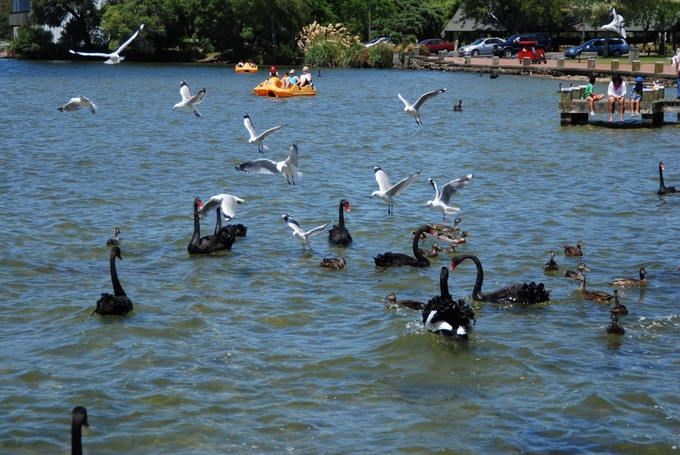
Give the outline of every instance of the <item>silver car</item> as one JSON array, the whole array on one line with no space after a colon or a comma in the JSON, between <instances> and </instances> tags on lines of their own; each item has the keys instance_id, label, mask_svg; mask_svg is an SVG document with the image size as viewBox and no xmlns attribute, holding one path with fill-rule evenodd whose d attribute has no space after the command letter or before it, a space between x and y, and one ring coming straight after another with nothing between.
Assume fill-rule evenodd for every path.
<instances>
[{"instance_id":1,"label":"silver car","mask_svg":"<svg viewBox=\"0 0 680 455\"><path fill-rule=\"evenodd\" d=\"M495 44L501 44L505 42L505 40L497 37L493 37L491 38L485 38L479 39L471 44L463 46L458 49L459 56L469 56L476 57L480 55L493 55L493 48Z\"/></svg>"}]
</instances>

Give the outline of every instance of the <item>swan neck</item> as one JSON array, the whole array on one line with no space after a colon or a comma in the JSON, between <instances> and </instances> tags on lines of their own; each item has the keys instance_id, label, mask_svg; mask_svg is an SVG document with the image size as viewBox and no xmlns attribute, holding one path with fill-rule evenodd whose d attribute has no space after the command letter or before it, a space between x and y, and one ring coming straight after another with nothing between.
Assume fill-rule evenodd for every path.
<instances>
[{"instance_id":1,"label":"swan neck","mask_svg":"<svg viewBox=\"0 0 680 455\"><path fill-rule=\"evenodd\" d=\"M424 233L426 229L420 228L415 233L413 241L413 252L416 259L420 262L429 264L429 262L425 256L420 252L419 248L419 244L420 236Z\"/></svg>"},{"instance_id":2,"label":"swan neck","mask_svg":"<svg viewBox=\"0 0 680 455\"><path fill-rule=\"evenodd\" d=\"M221 231L222 226L221 219L221 213L220 208L217 208L216 211L216 222L214 234L217 234L220 229Z\"/></svg>"},{"instance_id":3,"label":"swan neck","mask_svg":"<svg viewBox=\"0 0 680 455\"><path fill-rule=\"evenodd\" d=\"M440 292L442 299L452 300L452 298L449 291L448 284L449 273L447 268L443 266L440 276Z\"/></svg>"},{"instance_id":4,"label":"swan neck","mask_svg":"<svg viewBox=\"0 0 680 455\"><path fill-rule=\"evenodd\" d=\"M666 188L665 187L663 173L662 167L660 166L659 166L660 184L660 189Z\"/></svg>"},{"instance_id":5,"label":"swan neck","mask_svg":"<svg viewBox=\"0 0 680 455\"><path fill-rule=\"evenodd\" d=\"M344 227L344 212L343 208L344 208L342 203L340 203L339 208L339 225L340 227Z\"/></svg>"},{"instance_id":6,"label":"swan neck","mask_svg":"<svg viewBox=\"0 0 680 455\"><path fill-rule=\"evenodd\" d=\"M477 257L473 255L463 255L461 261L468 259L472 260L475 264L477 273L472 295L473 299L478 300L482 300L482 295L481 290L483 282L484 275L483 270L481 263Z\"/></svg>"},{"instance_id":7,"label":"swan neck","mask_svg":"<svg viewBox=\"0 0 680 455\"><path fill-rule=\"evenodd\" d=\"M73 455L82 455L82 427L74 422L71 429L71 440L72 438L71 444L72 448L71 453Z\"/></svg>"},{"instance_id":8,"label":"swan neck","mask_svg":"<svg viewBox=\"0 0 680 455\"><path fill-rule=\"evenodd\" d=\"M124 296L126 295L122 287L118 278L115 262L117 257L113 254L111 254L110 261L110 270L111 278L115 296Z\"/></svg>"},{"instance_id":9,"label":"swan neck","mask_svg":"<svg viewBox=\"0 0 680 455\"><path fill-rule=\"evenodd\" d=\"M191 243L196 243L199 241L200 237L200 225L198 215L198 206L196 202L194 202L194 209L193 207L194 215L194 230L193 235L191 241Z\"/></svg>"}]
</instances>

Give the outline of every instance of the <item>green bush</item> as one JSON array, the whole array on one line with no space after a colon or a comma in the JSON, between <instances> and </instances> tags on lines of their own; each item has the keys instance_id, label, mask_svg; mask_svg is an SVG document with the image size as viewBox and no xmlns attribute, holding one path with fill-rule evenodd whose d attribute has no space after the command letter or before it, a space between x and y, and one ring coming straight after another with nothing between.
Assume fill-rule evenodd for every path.
<instances>
[{"instance_id":1,"label":"green bush","mask_svg":"<svg viewBox=\"0 0 680 455\"><path fill-rule=\"evenodd\" d=\"M390 45L382 43L368 48L368 63L370 67L375 68L391 68L393 65L393 47Z\"/></svg>"},{"instance_id":2,"label":"green bush","mask_svg":"<svg viewBox=\"0 0 680 455\"><path fill-rule=\"evenodd\" d=\"M340 61L340 65L343 67L358 68L364 68L369 66L368 62L369 58L369 53L368 49L363 44L359 43L351 46L345 50Z\"/></svg>"},{"instance_id":3,"label":"green bush","mask_svg":"<svg viewBox=\"0 0 680 455\"><path fill-rule=\"evenodd\" d=\"M55 51L55 46L53 43L53 36L52 32L41 27L26 24L20 27L17 38L11 42L9 49L18 54L33 58L43 58L51 56Z\"/></svg>"},{"instance_id":4,"label":"green bush","mask_svg":"<svg viewBox=\"0 0 680 455\"><path fill-rule=\"evenodd\" d=\"M336 42L323 39L317 39L310 42L305 50L305 65L315 66L334 67L339 66L343 53L343 48Z\"/></svg>"}]
</instances>

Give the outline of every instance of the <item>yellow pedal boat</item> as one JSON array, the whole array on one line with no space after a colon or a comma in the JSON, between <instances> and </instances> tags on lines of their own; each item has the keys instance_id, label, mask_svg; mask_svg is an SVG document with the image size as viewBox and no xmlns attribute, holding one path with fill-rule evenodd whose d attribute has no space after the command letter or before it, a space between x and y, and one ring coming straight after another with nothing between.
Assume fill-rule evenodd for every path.
<instances>
[{"instance_id":1,"label":"yellow pedal boat","mask_svg":"<svg viewBox=\"0 0 680 455\"><path fill-rule=\"evenodd\" d=\"M254 88L254 93L259 96L283 98L297 96L316 96L316 88L312 85L306 85L301 88L299 86L295 85L287 89L283 89L283 81L277 77L273 77L268 80L263 82Z\"/></svg>"},{"instance_id":2,"label":"yellow pedal boat","mask_svg":"<svg viewBox=\"0 0 680 455\"><path fill-rule=\"evenodd\" d=\"M251 65L250 63L246 63L242 66L236 66L235 68L235 72L238 73L253 73L258 72L258 66L256 65Z\"/></svg>"}]
</instances>

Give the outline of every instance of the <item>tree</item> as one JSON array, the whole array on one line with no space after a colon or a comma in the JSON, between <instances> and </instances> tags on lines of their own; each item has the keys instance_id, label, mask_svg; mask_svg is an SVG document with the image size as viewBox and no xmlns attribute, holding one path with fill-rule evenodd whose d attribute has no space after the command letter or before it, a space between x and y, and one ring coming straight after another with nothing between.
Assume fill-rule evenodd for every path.
<instances>
[{"instance_id":1,"label":"tree","mask_svg":"<svg viewBox=\"0 0 680 455\"><path fill-rule=\"evenodd\" d=\"M12 9L12 0L0 0L0 39L10 39L12 35L12 29L9 25L9 14Z\"/></svg>"},{"instance_id":2,"label":"tree","mask_svg":"<svg viewBox=\"0 0 680 455\"><path fill-rule=\"evenodd\" d=\"M462 4L464 16L480 23L493 23L498 24L498 29L505 29L512 33L537 31L541 30L550 31L563 29L565 21L563 12L573 5L567 0L463 0Z\"/></svg>"},{"instance_id":3,"label":"tree","mask_svg":"<svg viewBox=\"0 0 680 455\"><path fill-rule=\"evenodd\" d=\"M32 18L35 23L52 27L65 27L60 41L68 47L79 47L83 46L91 48L93 43L100 44L97 31L101 18L99 10L96 6L95 0L33 0L31 5L32 9Z\"/></svg>"},{"instance_id":4,"label":"tree","mask_svg":"<svg viewBox=\"0 0 680 455\"><path fill-rule=\"evenodd\" d=\"M380 35L387 36L391 36L414 35L422 39L439 36L443 28L446 19L442 9L427 2L416 0L400 0L395 3L395 12L384 17L376 21L376 29L380 30Z\"/></svg>"}]
</instances>

